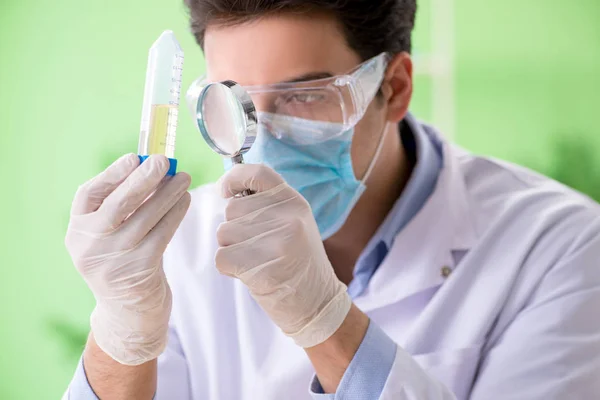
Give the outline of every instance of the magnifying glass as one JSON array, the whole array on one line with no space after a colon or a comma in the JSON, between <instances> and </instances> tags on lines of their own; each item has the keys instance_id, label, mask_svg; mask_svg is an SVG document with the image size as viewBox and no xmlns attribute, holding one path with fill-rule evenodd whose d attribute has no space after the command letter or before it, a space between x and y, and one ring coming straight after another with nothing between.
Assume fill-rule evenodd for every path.
<instances>
[{"instance_id":1,"label":"magnifying glass","mask_svg":"<svg viewBox=\"0 0 600 400\"><path fill-rule=\"evenodd\" d=\"M196 107L196 118L199 129L205 141L214 151L223 156L231 158L232 162L236 164L244 164L243 155L249 150L254 142L257 134L257 116L256 109L249 94L236 82L229 80L220 82L211 83L204 87L200 93ZM240 196L246 196L253 193L249 190L245 190Z\"/></svg>"}]
</instances>

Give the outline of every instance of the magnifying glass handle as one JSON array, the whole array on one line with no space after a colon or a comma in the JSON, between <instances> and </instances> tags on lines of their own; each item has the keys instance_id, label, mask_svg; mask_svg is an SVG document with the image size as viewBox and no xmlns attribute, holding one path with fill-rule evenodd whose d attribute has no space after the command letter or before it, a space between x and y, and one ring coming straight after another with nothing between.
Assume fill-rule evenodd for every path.
<instances>
[{"instance_id":1,"label":"magnifying glass handle","mask_svg":"<svg viewBox=\"0 0 600 400\"><path fill-rule=\"evenodd\" d=\"M243 154L239 154L233 157L232 158L232 162L235 164L244 164ZM240 193L235 196L236 197L245 197L254 194L253 190L247 189Z\"/></svg>"}]
</instances>

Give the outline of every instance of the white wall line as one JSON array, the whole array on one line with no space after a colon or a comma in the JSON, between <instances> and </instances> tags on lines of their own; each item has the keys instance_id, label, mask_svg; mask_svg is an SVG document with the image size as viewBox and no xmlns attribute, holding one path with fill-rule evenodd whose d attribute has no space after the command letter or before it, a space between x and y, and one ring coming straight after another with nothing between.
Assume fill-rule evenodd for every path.
<instances>
[{"instance_id":1,"label":"white wall line","mask_svg":"<svg viewBox=\"0 0 600 400\"><path fill-rule=\"evenodd\" d=\"M455 71L455 41L454 0L431 0L430 8L431 12L431 53L424 66L432 79L432 122L450 139L456 139L456 116Z\"/></svg>"}]
</instances>

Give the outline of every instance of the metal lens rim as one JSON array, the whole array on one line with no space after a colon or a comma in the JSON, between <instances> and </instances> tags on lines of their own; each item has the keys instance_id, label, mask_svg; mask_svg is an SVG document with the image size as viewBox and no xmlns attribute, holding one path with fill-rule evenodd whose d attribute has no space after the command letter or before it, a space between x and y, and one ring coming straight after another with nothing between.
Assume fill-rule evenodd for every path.
<instances>
[{"instance_id":1,"label":"metal lens rim","mask_svg":"<svg viewBox=\"0 0 600 400\"><path fill-rule=\"evenodd\" d=\"M229 157L234 157L247 151L254 141L256 134L256 112L250 96L235 82L231 81L224 81L222 82L216 82L207 84L201 91L196 106L196 117L197 125L206 143L216 152L221 155ZM223 150L212 138L205 123L203 109L204 101L209 89L215 85L220 85L225 87L234 94L234 96L242 108L244 120L243 122L245 139L241 147L233 154Z\"/></svg>"}]
</instances>

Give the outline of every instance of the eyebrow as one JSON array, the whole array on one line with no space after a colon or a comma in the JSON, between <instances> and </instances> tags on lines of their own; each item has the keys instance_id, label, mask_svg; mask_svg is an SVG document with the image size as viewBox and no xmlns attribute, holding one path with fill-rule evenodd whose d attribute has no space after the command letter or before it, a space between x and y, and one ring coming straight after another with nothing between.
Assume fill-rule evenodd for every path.
<instances>
[{"instance_id":1,"label":"eyebrow","mask_svg":"<svg viewBox=\"0 0 600 400\"><path fill-rule=\"evenodd\" d=\"M334 75L328 72L313 72L295 77L289 80L287 80L281 83L292 83L305 82L307 81L323 79L333 77Z\"/></svg>"}]
</instances>

